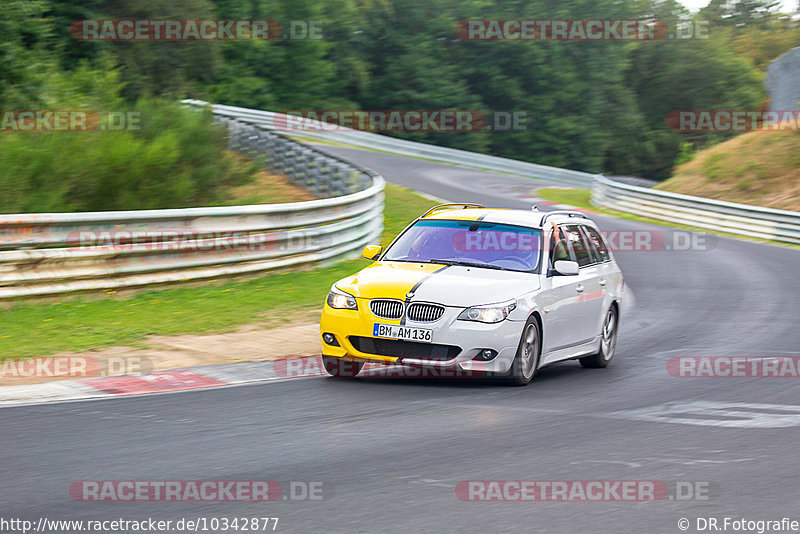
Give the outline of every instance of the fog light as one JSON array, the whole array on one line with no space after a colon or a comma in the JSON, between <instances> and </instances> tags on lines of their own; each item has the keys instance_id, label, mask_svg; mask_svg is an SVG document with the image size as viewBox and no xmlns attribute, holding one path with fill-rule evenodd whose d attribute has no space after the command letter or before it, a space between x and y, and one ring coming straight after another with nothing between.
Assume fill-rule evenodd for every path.
<instances>
[{"instance_id":1,"label":"fog light","mask_svg":"<svg viewBox=\"0 0 800 534\"><path fill-rule=\"evenodd\" d=\"M334 346L339 346L339 344L334 335L330 333L324 333L322 336L324 342L329 345Z\"/></svg>"},{"instance_id":2,"label":"fog light","mask_svg":"<svg viewBox=\"0 0 800 534\"><path fill-rule=\"evenodd\" d=\"M498 352L491 349L482 349L474 359L481 361L491 361L497 356Z\"/></svg>"}]
</instances>

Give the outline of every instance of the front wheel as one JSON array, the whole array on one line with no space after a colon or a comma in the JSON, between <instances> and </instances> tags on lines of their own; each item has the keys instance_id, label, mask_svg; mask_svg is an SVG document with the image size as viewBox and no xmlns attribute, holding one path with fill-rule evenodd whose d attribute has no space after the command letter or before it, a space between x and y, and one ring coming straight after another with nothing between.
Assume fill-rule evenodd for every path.
<instances>
[{"instance_id":1,"label":"front wheel","mask_svg":"<svg viewBox=\"0 0 800 534\"><path fill-rule=\"evenodd\" d=\"M595 354L588 356L579 359L581 365L586 368L606 368L614 356L617 339L618 315L616 307L612 306L607 313L604 320L601 338L600 350Z\"/></svg>"},{"instance_id":2,"label":"front wheel","mask_svg":"<svg viewBox=\"0 0 800 534\"><path fill-rule=\"evenodd\" d=\"M523 386L528 384L533 379L539 364L539 360L541 352L541 334L538 323L534 317L530 317L525 324L519 346L514 361L508 374L503 378L503 382L507 385L512 386Z\"/></svg>"},{"instance_id":3,"label":"front wheel","mask_svg":"<svg viewBox=\"0 0 800 534\"><path fill-rule=\"evenodd\" d=\"M336 377L352 378L358 375L364 364L364 362L347 360L340 358L325 356L323 354L322 358L325 369L331 376Z\"/></svg>"}]
</instances>

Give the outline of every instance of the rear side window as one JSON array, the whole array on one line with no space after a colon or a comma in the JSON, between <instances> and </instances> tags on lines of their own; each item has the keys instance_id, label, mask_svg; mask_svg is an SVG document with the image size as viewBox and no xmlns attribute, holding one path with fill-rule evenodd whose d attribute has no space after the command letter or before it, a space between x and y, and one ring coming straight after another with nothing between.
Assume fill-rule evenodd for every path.
<instances>
[{"instance_id":1,"label":"rear side window","mask_svg":"<svg viewBox=\"0 0 800 534\"><path fill-rule=\"evenodd\" d=\"M581 267L590 265L596 262L593 256L586 238L577 225L571 225L567 227L567 236L575 255L576 260Z\"/></svg>"},{"instance_id":2,"label":"rear side window","mask_svg":"<svg viewBox=\"0 0 800 534\"><path fill-rule=\"evenodd\" d=\"M610 260L610 255L603 239L597 229L589 226L582 226L587 235L590 247L600 263Z\"/></svg>"}]
</instances>

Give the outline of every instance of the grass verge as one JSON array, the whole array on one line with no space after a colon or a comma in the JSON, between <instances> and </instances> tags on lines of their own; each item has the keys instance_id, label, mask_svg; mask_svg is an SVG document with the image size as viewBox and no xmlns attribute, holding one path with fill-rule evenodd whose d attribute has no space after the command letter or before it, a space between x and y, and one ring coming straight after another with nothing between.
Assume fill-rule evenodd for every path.
<instances>
[{"instance_id":1,"label":"grass verge","mask_svg":"<svg viewBox=\"0 0 800 534\"><path fill-rule=\"evenodd\" d=\"M719 144L698 152L691 161L677 167L672 178L657 185L657 189L702 197L793 211L800 211L800 183L797 179L797 170L800 165L800 137L791 127L776 132L769 129L757 130L742 134Z\"/></svg>"},{"instance_id":2,"label":"grass verge","mask_svg":"<svg viewBox=\"0 0 800 534\"><path fill-rule=\"evenodd\" d=\"M229 189L226 200L219 205L227 205L272 204L307 201L316 199L309 191L302 187L291 183L289 179L282 175L273 174L263 168L255 173L252 181Z\"/></svg>"},{"instance_id":3,"label":"grass verge","mask_svg":"<svg viewBox=\"0 0 800 534\"><path fill-rule=\"evenodd\" d=\"M591 204L591 190L585 189L542 188L537 190L536 195L548 201L569 205L586 209L596 209Z\"/></svg>"},{"instance_id":4,"label":"grass verge","mask_svg":"<svg viewBox=\"0 0 800 534\"><path fill-rule=\"evenodd\" d=\"M2 313L4 325L0 333L0 358L43 356L66 351L80 351L141 343L148 335L169 335L231 331L244 324L282 322L301 316L313 317L321 307L324 298L333 282L358 270L368 264L367 260L355 259L312 270L271 273L239 280L216 280L190 285L138 291L123 295L110 291L103 296L87 295L64 297L56 301L12 301ZM399 186L387 185L382 242L384 246L412 220L433 205L432 201Z\"/></svg>"}]
</instances>

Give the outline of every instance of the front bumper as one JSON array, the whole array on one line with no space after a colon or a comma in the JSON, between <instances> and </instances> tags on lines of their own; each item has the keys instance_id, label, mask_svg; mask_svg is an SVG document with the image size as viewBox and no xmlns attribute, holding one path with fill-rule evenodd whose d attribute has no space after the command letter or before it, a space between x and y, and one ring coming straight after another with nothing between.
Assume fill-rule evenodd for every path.
<instances>
[{"instance_id":1,"label":"front bumper","mask_svg":"<svg viewBox=\"0 0 800 534\"><path fill-rule=\"evenodd\" d=\"M403 355L385 355L362 352L356 348L350 338L355 337L377 339L372 336L374 323L389 324L400 324L400 320L383 319L371 314L368 299L358 298L358 310L334 309L325 304L320 321L320 334L329 333L334 335L340 346L333 346L322 341L322 355L359 361L416 366L462 369L468 371L479 371L493 373L505 373L510 369L517 350L524 323L507 319L499 323L491 324L456 320L464 308L448 307L440 319L431 323L420 323L408 320L405 325L411 327L428 328L432 330L432 344L457 346L461 349L455 357L447 360L416 358L405 349ZM489 362L473 360L484 349L491 349L498 352L497 356Z\"/></svg>"}]
</instances>

